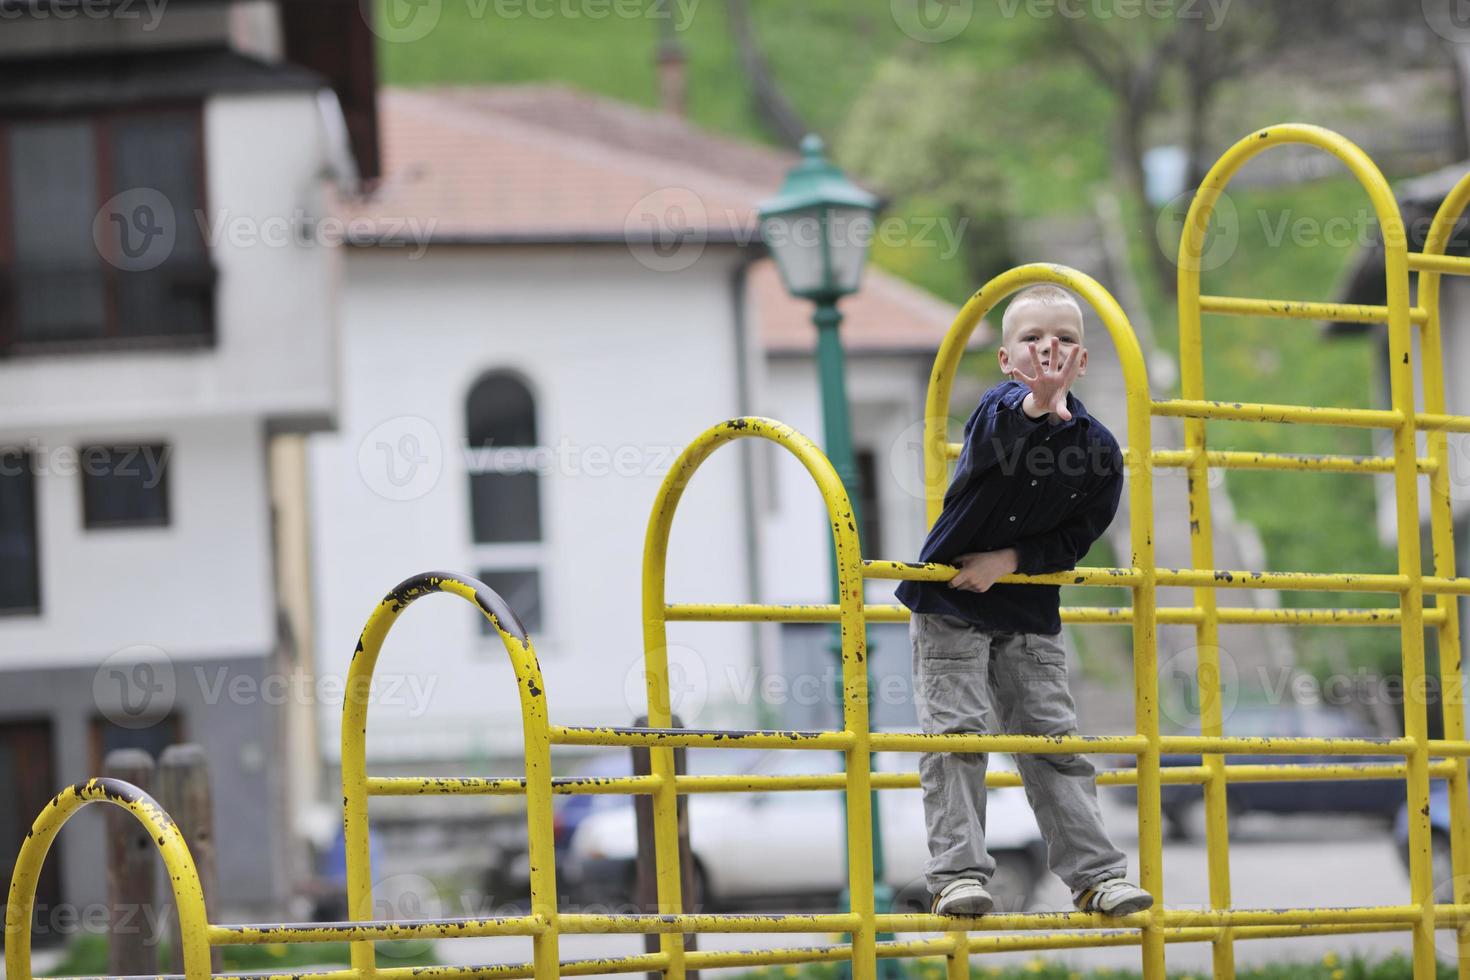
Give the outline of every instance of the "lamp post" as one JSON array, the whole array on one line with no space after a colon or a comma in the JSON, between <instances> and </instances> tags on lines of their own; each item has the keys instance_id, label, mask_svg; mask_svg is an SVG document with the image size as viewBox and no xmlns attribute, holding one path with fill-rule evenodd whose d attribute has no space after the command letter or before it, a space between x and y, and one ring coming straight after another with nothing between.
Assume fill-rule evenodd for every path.
<instances>
[{"instance_id":1,"label":"lamp post","mask_svg":"<svg viewBox=\"0 0 1470 980\"><path fill-rule=\"evenodd\" d=\"M818 333L817 357L823 414L825 451L850 496L855 523L863 527L845 378L844 354L838 332L842 317L837 300L858 290L880 199L853 183L824 156L822 139L811 133L801 142L802 160L789 171L779 193L759 206L761 236L770 249L788 292L815 303L813 317ZM891 910L893 892L886 886L879 805L875 791L872 797L872 844L876 908L879 913ZM885 976L902 976L897 960L879 960ZM835 552L832 569L834 603L839 601ZM840 657L840 632L834 623L834 652ZM867 709L871 723L872 697L868 697ZM837 687L842 690L840 669Z\"/></svg>"}]
</instances>

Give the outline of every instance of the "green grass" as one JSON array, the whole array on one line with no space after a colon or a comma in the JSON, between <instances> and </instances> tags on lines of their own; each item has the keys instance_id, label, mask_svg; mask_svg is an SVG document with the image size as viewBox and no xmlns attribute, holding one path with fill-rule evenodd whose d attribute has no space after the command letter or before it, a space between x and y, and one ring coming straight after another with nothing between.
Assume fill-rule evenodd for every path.
<instances>
[{"instance_id":1,"label":"green grass","mask_svg":"<svg viewBox=\"0 0 1470 980\"><path fill-rule=\"evenodd\" d=\"M350 964L350 944L342 942L308 944L275 944L259 946L227 946L222 948L224 969L231 971L284 971L304 966ZM108 937L89 934L79 937L70 944L65 957L53 969L37 974L46 977L99 976L108 974ZM437 961L432 944L420 939L403 943L387 942L376 943L380 964L390 966L417 966L434 965ZM158 945L160 966L168 966L169 944L165 942Z\"/></svg>"}]
</instances>

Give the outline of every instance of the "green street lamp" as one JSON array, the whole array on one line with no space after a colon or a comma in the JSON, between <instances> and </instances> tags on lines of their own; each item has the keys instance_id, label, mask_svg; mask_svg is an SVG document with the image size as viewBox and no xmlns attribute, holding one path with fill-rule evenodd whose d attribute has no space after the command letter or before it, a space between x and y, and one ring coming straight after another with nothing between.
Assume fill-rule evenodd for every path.
<instances>
[{"instance_id":1,"label":"green street lamp","mask_svg":"<svg viewBox=\"0 0 1470 980\"><path fill-rule=\"evenodd\" d=\"M853 183L824 156L822 139L811 133L801 141L802 161L790 170L778 194L759 205L761 237L773 255L787 291L815 303L813 318L818 331L817 355L823 414L825 452L850 495L856 525L863 528L845 377L844 355L838 330L842 317L837 300L859 289L880 199ZM884 883L885 874L879 806L876 791L872 796L872 842L876 909L880 914L892 910L892 892ZM884 977L902 976L901 966L894 960L879 960ZM832 570L834 602L839 602L835 553ZM839 631L835 625L833 651L840 657ZM868 710L871 723L872 697L868 698ZM841 704L840 669L838 689Z\"/></svg>"}]
</instances>

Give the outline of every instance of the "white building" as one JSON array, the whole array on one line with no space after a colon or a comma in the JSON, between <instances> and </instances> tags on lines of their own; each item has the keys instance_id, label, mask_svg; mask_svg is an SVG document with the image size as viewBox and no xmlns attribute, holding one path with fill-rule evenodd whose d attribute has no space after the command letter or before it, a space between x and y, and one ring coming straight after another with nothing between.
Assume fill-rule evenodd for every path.
<instances>
[{"instance_id":1,"label":"white building","mask_svg":"<svg viewBox=\"0 0 1470 980\"><path fill-rule=\"evenodd\" d=\"M385 178L351 213L384 233L377 244L356 238L346 260L339 428L311 438L310 456L319 661L323 673L344 673L359 630L379 598L402 577L432 569L467 570L501 592L527 623L545 672L553 722L627 724L643 710L640 605L642 540L655 491L673 459L700 431L733 415L768 414L822 440L810 308L784 294L756 235L753 206L776 190L795 157L701 132L681 118L549 86L386 91L382 96ZM745 443L712 456L684 494L670 545L670 601L828 601L829 550L820 497L798 464ZM414 769L462 770L464 761L517 750L520 713L506 656L469 606L438 596L406 612L386 647L368 733L370 755ZM843 302L857 445L871 472L884 556L915 557L924 533L916 436L929 366L955 309L870 267L862 292ZM686 725L750 724L758 719L760 669L791 673L780 631L739 624L671 624L671 657ZM338 715L321 717L324 749L334 755ZM792 701L773 706L789 718L821 707Z\"/></svg>"},{"instance_id":2,"label":"white building","mask_svg":"<svg viewBox=\"0 0 1470 980\"><path fill-rule=\"evenodd\" d=\"M321 213L322 184L354 174L347 127L328 78L282 56L302 39L293 20L267 3L102 10L72 18L8 16L0 44L0 413L0 879L5 879L25 829L60 786L96 775L110 749L198 741L211 757L225 913L275 906L287 883L287 813L316 791L312 749L295 754L311 699L271 685L310 663L299 618L301 593L278 594L300 560L291 543L301 507L291 491L289 439L330 425L337 408L337 291L340 253L299 235L303 221ZM43 909L94 907L104 896L102 822L95 809L79 817L49 860L38 900ZM367 42L360 18L350 17L338 41L349 47ZM43 913L36 942L59 938Z\"/></svg>"}]
</instances>

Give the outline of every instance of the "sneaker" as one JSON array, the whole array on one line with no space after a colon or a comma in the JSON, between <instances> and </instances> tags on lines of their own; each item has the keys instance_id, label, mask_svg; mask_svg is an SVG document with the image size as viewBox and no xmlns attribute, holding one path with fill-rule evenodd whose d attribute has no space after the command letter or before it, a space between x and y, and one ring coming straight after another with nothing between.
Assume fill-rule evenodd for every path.
<instances>
[{"instance_id":1,"label":"sneaker","mask_svg":"<svg viewBox=\"0 0 1470 980\"><path fill-rule=\"evenodd\" d=\"M1152 894L1118 877L1104 880L1074 894L1074 905L1079 911L1100 913L1111 916L1122 916L1150 908L1154 901Z\"/></svg>"},{"instance_id":2,"label":"sneaker","mask_svg":"<svg viewBox=\"0 0 1470 980\"><path fill-rule=\"evenodd\" d=\"M992 897L979 880L971 878L959 878L950 882L934 897L931 910L933 914L948 916L979 916L990 912L994 903Z\"/></svg>"}]
</instances>

